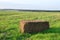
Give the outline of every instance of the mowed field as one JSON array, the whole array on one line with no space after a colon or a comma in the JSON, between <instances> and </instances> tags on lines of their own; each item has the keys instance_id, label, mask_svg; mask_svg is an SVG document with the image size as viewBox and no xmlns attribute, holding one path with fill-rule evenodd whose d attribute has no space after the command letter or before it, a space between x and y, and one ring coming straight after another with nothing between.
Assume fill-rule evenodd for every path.
<instances>
[{"instance_id":1,"label":"mowed field","mask_svg":"<svg viewBox=\"0 0 60 40\"><path fill-rule=\"evenodd\" d=\"M21 12L17 11L0 11L0 40L60 40L60 12L27 12L19 11ZM19 30L20 25L20 21L23 20L45 20L49 21L50 27L50 29L46 30L45 31L33 34L25 33L24 34L20 33L20 28Z\"/></svg>"}]
</instances>

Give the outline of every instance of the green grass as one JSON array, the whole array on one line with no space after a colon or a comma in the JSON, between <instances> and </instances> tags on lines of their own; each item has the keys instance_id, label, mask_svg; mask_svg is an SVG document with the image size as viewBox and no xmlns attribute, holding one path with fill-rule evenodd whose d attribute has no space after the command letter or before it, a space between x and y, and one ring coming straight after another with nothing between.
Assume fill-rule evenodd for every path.
<instances>
[{"instance_id":1,"label":"green grass","mask_svg":"<svg viewBox=\"0 0 60 40\"><path fill-rule=\"evenodd\" d=\"M0 40L60 40L60 12L27 12L19 11L21 12L17 11L0 11ZM21 20L45 20L49 21L50 27L50 29L44 31L40 33L40 32L35 34L31 34L27 33L24 34L20 33L20 29L19 28L20 24L19 24Z\"/></svg>"}]
</instances>

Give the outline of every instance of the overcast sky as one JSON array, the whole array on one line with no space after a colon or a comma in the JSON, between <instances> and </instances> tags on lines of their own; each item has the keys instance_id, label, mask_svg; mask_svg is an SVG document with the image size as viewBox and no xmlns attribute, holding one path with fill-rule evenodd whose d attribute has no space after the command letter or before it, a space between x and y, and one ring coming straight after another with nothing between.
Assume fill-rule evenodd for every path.
<instances>
[{"instance_id":1,"label":"overcast sky","mask_svg":"<svg viewBox=\"0 0 60 40\"><path fill-rule=\"evenodd\" d=\"M0 0L0 9L31 9L44 10L60 10L60 0Z\"/></svg>"}]
</instances>

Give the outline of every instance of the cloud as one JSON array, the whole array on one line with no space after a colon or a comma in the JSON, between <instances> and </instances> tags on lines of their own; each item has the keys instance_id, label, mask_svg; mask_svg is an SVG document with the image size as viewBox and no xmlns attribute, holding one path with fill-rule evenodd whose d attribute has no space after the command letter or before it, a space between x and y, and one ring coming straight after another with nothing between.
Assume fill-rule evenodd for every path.
<instances>
[{"instance_id":1,"label":"cloud","mask_svg":"<svg viewBox=\"0 0 60 40\"><path fill-rule=\"evenodd\" d=\"M0 2L8 2L20 4L33 4L42 3L46 3L47 1L49 0L0 0ZM46 1L46 2L45 2L45 1Z\"/></svg>"}]
</instances>

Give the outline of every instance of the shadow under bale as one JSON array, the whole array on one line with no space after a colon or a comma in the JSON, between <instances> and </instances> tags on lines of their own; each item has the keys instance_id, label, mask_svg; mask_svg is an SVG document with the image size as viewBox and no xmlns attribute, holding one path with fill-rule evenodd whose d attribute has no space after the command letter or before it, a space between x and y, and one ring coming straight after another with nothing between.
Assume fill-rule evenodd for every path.
<instances>
[{"instance_id":1,"label":"shadow under bale","mask_svg":"<svg viewBox=\"0 0 60 40\"><path fill-rule=\"evenodd\" d=\"M41 32L45 30L49 29L49 23L50 22L46 21L35 20L29 21L31 20L27 21L21 21L20 24L21 33L36 33Z\"/></svg>"}]
</instances>

